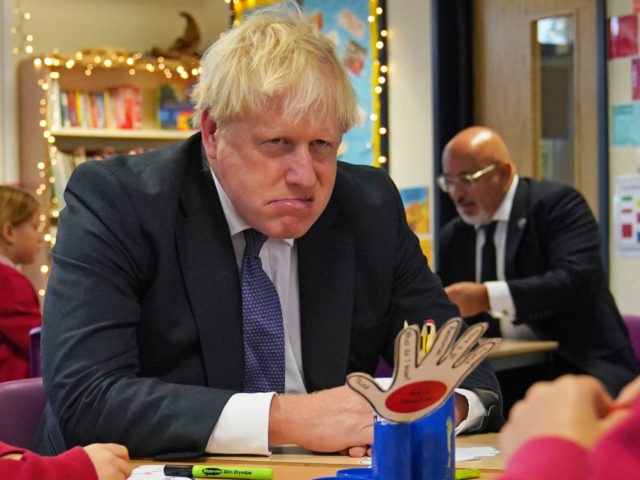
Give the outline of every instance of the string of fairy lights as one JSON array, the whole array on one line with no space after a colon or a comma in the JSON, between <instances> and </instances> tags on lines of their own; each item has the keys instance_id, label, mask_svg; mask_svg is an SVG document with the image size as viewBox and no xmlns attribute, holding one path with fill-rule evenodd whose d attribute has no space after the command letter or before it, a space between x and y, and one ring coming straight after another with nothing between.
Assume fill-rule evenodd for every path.
<instances>
[{"instance_id":1,"label":"string of fairy lights","mask_svg":"<svg viewBox=\"0 0 640 480\"><path fill-rule=\"evenodd\" d=\"M29 28L29 22L31 19L31 13L23 10L20 1L16 0L13 9L13 17L11 32L14 40L12 48L12 53L15 55L24 54L29 55L33 54L34 49L33 45L34 37Z\"/></svg>"},{"instance_id":2,"label":"string of fairy lights","mask_svg":"<svg viewBox=\"0 0 640 480\"><path fill-rule=\"evenodd\" d=\"M78 51L71 55L64 55L54 49L50 54L33 58L34 68L45 73L39 77L38 84L44 93L40 101L38 122L42 132L42 136L48 147L48 155L36 164L37 174L41 181L34 192L43 199L42 204L50 206L48 215L43 214L43 224L56 220L59 214L58 201L51 187L55 182L52 170L58 156L58 149L56 145L55 125L51 124L50 106L59 104L53 84L61 81L67 71L81 69L88 78L98 69L125 69L132 78L142 72L163 75L167 79L178 78L186 80L195 78L201 73L198 59L184 59L180 60L146 56L140 52L93 50ZM369 15L367 19L370 32L372 59L371 77L373 102L370 118L373 125L372 145L373 165L388 169L387 82L389 70L386 60L386 44L388 37L384 7L384 0L369 0ZM20 1L16 0L12 33L15 39L12 51L16 55L34 55L34 35L28 32L31 13L23 10ZM243 11L273 2L275 0L224 0L230 5L232 21L238 21ZM51 248L55 242L55 234L49 228L43 238ZM48 261L40 266L40 273L46 278L50 270ZM39 290L39 295L44 296L44 288Z\"/></svg>"}]
</instances>

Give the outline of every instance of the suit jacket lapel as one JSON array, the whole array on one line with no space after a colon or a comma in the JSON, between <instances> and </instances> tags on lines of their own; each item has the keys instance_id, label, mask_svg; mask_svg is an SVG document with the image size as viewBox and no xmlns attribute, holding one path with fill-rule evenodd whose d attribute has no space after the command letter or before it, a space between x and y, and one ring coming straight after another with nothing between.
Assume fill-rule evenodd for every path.
<instances>
[{"instance_id":1,"label":"suit jacket lapel","mask_svg":"<svg viewBox=\"0 0 640 480\"><path fill-rule=\"evenodd\" d=\"M228 226L208 166L204 170L200 162L190 162L198 168L189 167L181 195L181 203L184 215L178 222L176 239L180 264L188 296L198 329L208 382L217 387L239 390L243 388L243 365L242 316L238 271Z\"/></svg>"},{"instance_id":2,"label":"suit jacket lapel","mask_svg":"<svg viewBox=\"0 0 640 480\"><path fill-rule=\"evenodd\" d=\"M355 248L353 234L338 226L335 220L338 211L334 204L330 204L326 211L307 234L298 240L298 262L300 297L301 331L302 353L306 387L309 392L324 388L328 385L343 385L347 366L350 342L351 318L353 314L353 281Z\"/></svg>"},{"instance_id":3,"label":"suit jacket lapel","mask_svg":"<svg viewBox=\"0 0 640 480\"><path fill-rule=\"evenodd\" d=\"M507 233L505 257L505 275L507 279L515 277L515 271L516 253L519 245L523 237L527 222L527 203L529 185L521 178L518 183L511 210Z\"/></svg>"}]
</instances>

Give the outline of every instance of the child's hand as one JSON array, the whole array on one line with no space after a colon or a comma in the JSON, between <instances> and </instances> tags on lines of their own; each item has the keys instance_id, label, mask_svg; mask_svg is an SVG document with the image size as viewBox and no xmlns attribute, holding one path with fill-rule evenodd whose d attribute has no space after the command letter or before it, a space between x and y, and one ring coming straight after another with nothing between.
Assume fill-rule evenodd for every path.
<instances>
[{"instance_id":1,"label":"child's hand","mask_svg":"<svg viewBox=\"0 0 640 480\"><path fill-rule=\"evenodd\" d=\"M93 444L83 447L95 467L99 480L124 480L130 476L132 469L129 464L129 457L127 448L121 445L111 443L107 444Z\"/></svg>"}]
</instances>

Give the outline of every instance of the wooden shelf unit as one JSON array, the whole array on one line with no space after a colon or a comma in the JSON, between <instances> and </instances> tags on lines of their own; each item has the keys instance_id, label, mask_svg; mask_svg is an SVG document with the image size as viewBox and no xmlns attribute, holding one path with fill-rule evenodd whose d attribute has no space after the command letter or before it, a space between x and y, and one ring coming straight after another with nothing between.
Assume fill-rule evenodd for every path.
<instances>
[{"instance_id":1,"label":"wooden shelf unit","mask_svg":"<svg viewBox=\"0 0 640 480\"><path fill-rule=\"evenodd\" d=\"M169 83L185 88L195 81L194 71L198 69L191 59L183 65L179 61L158 59L145 60L137 59L133 65L114 62L115 66L96 65L94 57L74 62L72 68L67 68L70 60L57 57L55 64L47 64L42 58L25 60L19 66L19 93L18 97L21 185L26 189L38 194L46 213L56 212L55 199L50 198L51 162L57 151L69 152L80 146L88 150L112 149L118 151L126 151L138 148L153 149L190 136L194 131L160 129L157 110L159 86ZM58 92L63 90L104 91L117 85L133 85L140 89L142 129L105 129L74 127L63 127L55 122L54 108L59 108ZM40 292L45 288L48 274L45 267L50 264L48 244L44 243L36 263L25 268L25 273ZM183 66L189 74L185 80L178 73ZM169 79L160 67L175 72Z\"/></svg>"}]
</instances>

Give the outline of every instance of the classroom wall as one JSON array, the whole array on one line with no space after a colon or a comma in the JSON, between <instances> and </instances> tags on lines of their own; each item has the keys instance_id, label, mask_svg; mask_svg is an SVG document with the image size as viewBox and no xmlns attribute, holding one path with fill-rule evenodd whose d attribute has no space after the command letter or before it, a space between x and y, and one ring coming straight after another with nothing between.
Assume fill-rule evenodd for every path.
<instances>
[{"instance_id":1,"label":"classroom wall","mask_svg":"<svg viewBox=\"0 0 640 480\"><path fill-rule=\"evenodd\" d=\"M638 58L639 52L635 55L607 60L609 118L610 124L609 172L610 176L611 208L610 241L611 288L614 293L619 307L622 312L640 314L640 303L637 296L640 291L640 256L624 256L616 249L616 220L617 210L615 200L616 177L620 175L640 174L640 145L616 146L612 138L614 127L614 119L612 115L612 109L614 105L621 105L638 104L638 100L632 101L631 78L631 64L633 58ZM634 14L634 0L608 0L607 5L607 17L629 15ZM633 128L640 130L640 124L635 124Z\"/></svg>"},{"instance_id":2,"label":"classroom wall","mask_svg":"<svg viewBox=\"0 0 640 480\"><path fill-rule=\"evenodd\" d=\"M13 160L17 158L16 143L17 134L15 129L14 104L15 90L14 67L11 51L13 38L11 31L13 18L12 13L13 0L0 0L0 183L18 178L17 161Z\"/></svg>"},{"instance_id":3,"label":"classroom wall","mask_svg":"<svg viewBox=\"0 0 640 480\"><path fill-rule=\"evenodd\" d=\"M412 0L387 0L387 24L389 28L388 54L390 71L389 85L390 165L390 173L400 188L412 187L421 185L431 185L432 174L433 122L432 99L431 2L416 2Z\"/></svg>"}]
</instances>

